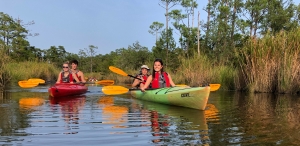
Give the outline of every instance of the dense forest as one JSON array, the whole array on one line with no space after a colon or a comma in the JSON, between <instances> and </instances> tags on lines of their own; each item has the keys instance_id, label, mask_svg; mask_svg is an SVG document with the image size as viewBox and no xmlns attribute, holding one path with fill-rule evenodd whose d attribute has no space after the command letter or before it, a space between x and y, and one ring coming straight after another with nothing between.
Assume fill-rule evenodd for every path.
<instances>
[{"instance_id":1,"label":"dense forest","mask_svg":"<svg viewBox=\"0 0 300 146\"><path fill-rule=\"evenodd\" d=\"M299 68L299 61L298 57L299 53L300 32L299 28L300 12L300 5L294 4L292 0L208 0L208 4L205 9L207 16L206 20L199 20L199 12L195 11L199 4L194 0L160 0L158 6L165 10L166 22L160 22L154 21L149 27L149 33L156 36L156 42L151 49L143 46L138 41L133 43L126 48L118 48L108 54L97 54L98 46L90 45L86 48L82 48L77 54L67 52L63 46L49 46L49 48L43 50L37 47L31 46L27 38L33 36L38 37L38 33L31 33L28 29L28 25L34 25L34 21L25 24L22 20L13 18L8 14L0 12L0 49L5 57L0 59L3 70L5 70L6 61L17 63L30 61L51 64L58 68L65 60L78 59L80 62L80 67L84 72L91 73L109 74L108 66L114 65L125 70L136 70L143 64L147 64L151 67L152 61L156 58L162 58L165 62L165 66L171 74L175 74L175 81L187 83L191 85L197 85L212 82L217 82L222 83L223 89L232 90L244 90L255 92L297 93L299 90L299 81L300 77ZM11 73L8 71L1 74L1 81ZM179 34L179 40L174 40L174 33ZM198 18L194 17L198 14ZM175 44L179 41L179 45Z\"/></svg>"}]
</instances>

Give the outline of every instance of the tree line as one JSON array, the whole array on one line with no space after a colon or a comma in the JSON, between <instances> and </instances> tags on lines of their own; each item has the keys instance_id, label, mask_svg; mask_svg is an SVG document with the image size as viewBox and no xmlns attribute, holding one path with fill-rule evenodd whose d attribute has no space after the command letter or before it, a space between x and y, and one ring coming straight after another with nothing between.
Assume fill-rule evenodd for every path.
<instances>
[{"instance_id":1,"label":"tree line","mask_svg":"<svg viewBox=\"0 0 300 146\"><path fill-rule=\"evenodd\" d=\"M49 46L49 48L43 50L30 45L26 37L38 37L38 33L33 33L28 30L28 25L34 25L34 21L26 23L19 19L15 19L7 14L0 12L0 49L16 62L29 61L39 61L51 63L60 68L62 62L73 59L78 59L80 62L80 68L86 72L93 72L108 73L108 65L115 65L124 69L137 69L143 64L151 62L156 58L162 58L168 68L178 68L180 63L178 56L188 59L193 56L198 55L205 55L214 60L213 64L224 64L236 66L237 62L235 50L242 49L250 39L258 39L262 38L267 34L274 35L282 31L289 32L299 27L300 9L300 5L293 4L293 0L208 0L208 4L204 9L207 14L206 21L200 20L201 14L197 12L198 4L196 0L159 0L158 6L165 10L164 16L166 17L166 22L160 22L154 21L149 27L149 33L156 35L156 42L151 49L143 46L137 41L127 47L117 49L107 54L97 54L98 46L90 45L86 48L81 49L77 54L67 52L63 46ZM179 40L175 40L174 35L180 35Z\"/></svg>"}]
</instances>

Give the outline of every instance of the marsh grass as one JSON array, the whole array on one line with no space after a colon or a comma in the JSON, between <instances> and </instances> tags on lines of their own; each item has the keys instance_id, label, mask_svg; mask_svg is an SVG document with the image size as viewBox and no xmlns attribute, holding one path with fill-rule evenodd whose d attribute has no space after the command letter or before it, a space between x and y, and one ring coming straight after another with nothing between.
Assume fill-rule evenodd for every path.
<instances>
[{"instance_id":1,"label":"marsh grass","mask_svg":"<svg viewBox=\"0 0 300 146\"><path fill-rule=\"evenodd\" d=\"M8 68L8 62L12 61L11 60L10 57L6 55L5 51L2 50L4 50L3 47L0 51L0 57L1 55L0 60L0 88L1 92L10 82L11 78L12 78L11 73Z\"/></svg>"},{"instance_id":2,"label":"marsh grass","mask_svg":"<svg viewBox=\"0 0 300 146\"><path fill-rule=\"evenodd\" d=\"M231 87L233 83L233 79L235 72L234 70L230 68L225 66L216 65L215 66L214 61L210 60L207 56L203 55L199 56L194 56L190 59L180 58L181 63L178 68L177 71L173 77L174 82L186 84L190 86L200 86L207 85L211 83L221 83L221 82L229 85L231 85L227 87Z\"/></svg>"},{"instance_id":3,"label":"marsh grass","mask_svg":"<svg viewBox=\"0 0 300 146\"><path fill-rule=\"evenodd\" d=\"M299 91L299 82L300 76L299 72L300 66L299 58L300 46L300 31L299 29L289 33L281 32L275 36L267 35L261 39L253 39L248 42L245 47L240 50L239 63L240 63L241 71L247 86L246 88L251 92L262 92L285 93L294 93Z\"/></svg>"},{"instance_id":4,"label":"marsh grass","mask_svg":"<svg viewBox=\"0 0 300 146\"><path fill-rule=\"evenodd\" d=\"M58 69L51 64L46 63L42 62L26 61L28 62L21 62L17 63L15 62L9 63L8 62L7 67L11 74L13 83L17 82L21 80L27 80L30 78L39 78L43 79L47 81L56 81L58 73L62 70L60 70Z\"/></svg>"}]
</instances>

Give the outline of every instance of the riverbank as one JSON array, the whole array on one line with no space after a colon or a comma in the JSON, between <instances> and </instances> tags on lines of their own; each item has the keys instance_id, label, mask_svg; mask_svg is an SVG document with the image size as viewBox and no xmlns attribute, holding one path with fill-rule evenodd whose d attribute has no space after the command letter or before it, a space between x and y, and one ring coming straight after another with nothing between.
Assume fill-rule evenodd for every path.
<instances>
[{"instance_id":1,"label":"riverbank","mask_svg":"<svg viewBox=\"0 0 300 146\"><path fill-rule=\"evenodd\" d=\"M254 93L258 92L273 93L282 93L297 94L300 90L300 61L299 57L300 51L300 29L290 32L281 32L274 36L266 34L263 38L248 39L243 47L239 48L233 48L231 52L227 52L228 56L223 56L216 58L210 55L201 54L187 57L182 55L177 56L178 64L174 67L166 67L166 71L171 75L175 83L180 84L184 84L192 86L199 86L214 83L222 84L221 90L226 90L245 91ZM3 56L0 60L1 65L0 78L1 76L0 85L4 86L8 83L6 82L15 83L20 80L25 80L31 78L41 78L49 81L55 81L59 72L61 69L54 66L54 65L41 61L11 62L9 58L2 54ZM103 72L97 72L89 73L84 70L82 70L87 78L91 77L100 80L106 79L113 80L117 83L131 83L133 79L131 78L122 76L109 71L108 66L112 65L124 70L128 74L135 75L140 71L129 67L126 68L119 64L115 65L112 61L111 63L102 65ZM151 68L153 62L147 60L146 64ZM219 54L216 49L216 54Z\"/></svg>"}]
</instances>

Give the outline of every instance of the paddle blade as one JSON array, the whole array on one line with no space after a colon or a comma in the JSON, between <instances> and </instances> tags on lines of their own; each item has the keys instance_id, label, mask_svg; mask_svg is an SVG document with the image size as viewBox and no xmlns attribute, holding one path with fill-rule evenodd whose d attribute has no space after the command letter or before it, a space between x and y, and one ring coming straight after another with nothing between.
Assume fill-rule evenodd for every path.
<instances>
[{"instance_id":1,"label":"paddle blade","mask_svg":"<svg viewBox=\"0 0 300 146\"><path fill-rule=\"evenodd\" d=\"M109 69L113 72L123 76L128 76L128 74L122 70L118 68L113 66L109 66Z\"/></svg>"},{"instance_id":2,"label":"paddle blade","mask_svg":"<svg viewBox=\"0 0 300 146\"><path fill-rule=\"evenodd\" d=\"M109 85L113 85L114 83L114 81L112 80L101 80L94 83L107 86Z\"/></svg>"},{"instance_id":3,"label":"paddle blade","mask_svg":"<svg viewBox=\"0 0 300 146\"><path fill-rule=\"evenodd\" d=\"M37 78L31 78L27 80L31 82L36 82L40 84L44 84L45 82L45 80Z\"/></svg>"},{"instance_id":4,"label":"paddle blade","mask_svg":"<svg viewBox=\"0 0 300 146\"><path fill-rule=\"evenodd\" d=\"M102 88L102 92L107 95L115 95L127 93L129 90L129 89L122 86L105 86Z\"/></svg>"},{"instance_id":5,"label":"paddle blade","mask_svg":"<svg viewBox=\"0 0 300 146\"><path fill-rule=\"evenodd\" d=\"M219 89L221 85L219 84L209 84L210 88L210 91L215 91Z\"/></svg>"},{"instance_id":6,"label":"paddle blade","mask_svg":"<svg viewBox=\"0 0 300 146\"><path fill-rule=\"evenodd\" d=\"M39 83L37 82L32 82L24 80L23 81L19 81L18 84L20 87L25 88L31 88L37 86L38 86Z\"/></svg>"}]
</instances>

